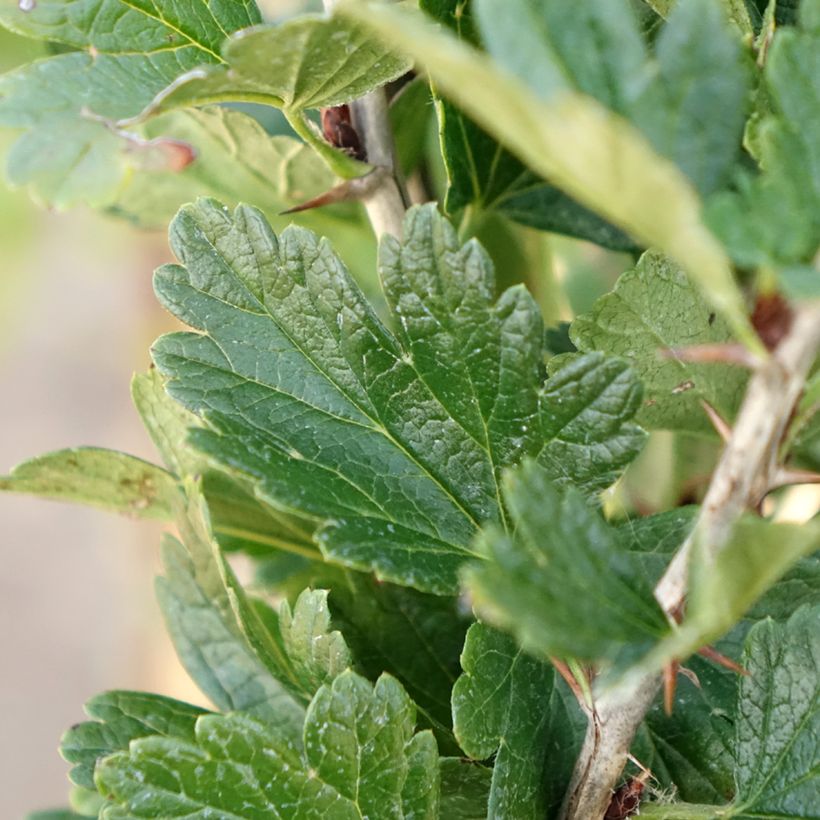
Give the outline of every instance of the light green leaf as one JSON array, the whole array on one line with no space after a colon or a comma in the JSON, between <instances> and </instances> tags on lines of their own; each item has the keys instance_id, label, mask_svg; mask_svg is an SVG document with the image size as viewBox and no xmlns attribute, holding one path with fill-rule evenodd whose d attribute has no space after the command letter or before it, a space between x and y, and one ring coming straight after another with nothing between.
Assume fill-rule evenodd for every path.
<instances>
[{"instance_id":1,"label":"light green leaf","mask_svg":"<svg viewBox=\"0 0 820 820\"><path fill-rule=\"evenodd\" d=\"M583 734L584 719L571 694L558 683L550 666L524 653L511 638L480 623L470 627L462 656L463 673L453 690L453 711L455 732L461 746L470 757L483 760L495 754L489 803L484 817L509 817L538 818L547 816L547 810L561 802ZM474 798L468 806L473 811Z\"/></svg>"},{"instance_id":2,"label":"light green leaf","mask_svg":"<svg viewBox=\"0 0 820 820\"><path fill-rule=\"evenodd\" d=\"M74 783L89 789L94 789L93 770L98 760L116 752L126 750L133 739L155 735L193 741L196 719L207 712L200 708L163 696L138 692L112 691L94 697L85 704L85 711L93 720L77 724L68 730L61 739L60 752L67 762L74 764L69 776Z\"/></svg>"},{"instance_id":3,"label":"light green leaf","mask_svg":"<svg viewBox=\"0 0 820 820\"><path fill-rule=\"evenodd\" d=\"M26 461L14 468L8 476L0 476L0 491L20 492L52 499L84 504L138 518L169 519L179 496L177 484L173 476L161 468L143 460L117 451L88 447L57 451Z\"/></svg>"},{"instance_id":4,"label":"light green leaf","mask_svg":"<svg viewBox=\"0 0 820 820\"><path fill-rule=\"evenodd\" d=\"M81 820L83 816L74 812L70 809L53 809L33 812L26 815L25 820Z\"/></svg>"},{"instance_id":5,"label":"light green leaf","mask_svg":"<svg viewBox=\"0 0 820 820\"><path fill-rule=\"evenodd\" d=\"M299 596L293 608L285 600L281 605L279 615L279 627L281 631L283 645L297 676L307 691L315 692L322 684L331 682L351 664L351 655L341 632L331 629L331 620L327 602L328 590L305 590Z\"/></svg>"},{"instance_id":6,"label":"light green leaf","mask_svg":"<svg viewBox=\"0 0 820 820\"><path fill-rule=\"evenodd\" d=\"M731 420L739 404L747 377L742 368L716 364L695 364L664 353L672 349L702 344L720 344L731 340L729 328L723 318L714 313L678 267L660 254L650 251L643 255L634 269L625 273L619 278L613 291L598 300L590 313L577 317L571 326L571 338L581 352L602 351L628 360L643 381L645 395L637 419L648 427L703 432L711 431L712 427L700 402L704 399L725 418Z\"/></svg>"},{"instance_id":7,"label":"light green leaf","mask_svg":"<svg viewBox=\"0 0 820 820\"><path fill-rule=\"evenodd\" d=\"M769 52L765 70L766 89L773 112L763 123L758 139L762 173L754 179L746 177L739 180L739 192L721 195L711 202L709 212L710 221L739 263L746 266L767 265L778 266L811 262L820 244L820 133L815 102L820 94L820 26L812 25L812 14L818 15L818 0L804 0L801 7L801 29L785 27L778 30Z\"/></svg>"},{"instance_id":8,"label":"light green leaf","mask_svg":"<svg viewBox=\"0 0 820 820\"><path fill-rule=\"evenodd\" d=\"M479 546L489 559L486 563L469 566L465 573L465 583L479 612L514 634L523 647L542 656L596 660L612 657L626 646L644 650L668 630L667 621L643 575L636 572L635 563L619 536L623 533L609 526L576 490L558 491L542 468L529 461L505 477L505 498L515 525L514 534L507 534L490 525L482 533Z\"/></svg>"},{"instance_id":9,"label":"light green leaf","mask_svg":"<svg viewBox=\"0 0 820 820\"><path fill-rule=\"evenodd\" d=\"M261 22L260 14L254 0L235 0L229 3L218 3L203 5L195 0L57 0L33 3L30 8L24 4L7 2L0 6L0 24L20 34L63 43L81 49L92 46L100 53L172 51L198 51L200 63L206 55L219 60L219 50L226 31L232 31Z\"/></svg>"},{"instance_id":10,"label":"light green leaf","mask_svg":"<svg viewBox=\"0 0 820 820\"><path fill-rule=\"evenodd\" d=\"M206 577L213 571L198 567L179 542L166 535L163 547L163 562L166 574L157 581L157 594L170 635L182 664L206 696L221 710L241 710L265 720L296 741L299 736L303 714L302 709L273 676L268 667L250 645L230 606L227 590L222 593L222 600L216 598Z\"/></svg>"},{"instance_id":11,"label":"light green leaf","mask_svg":"<svg viewBox=\"0 0 820 820\"><path fill-rule=\"evenodd\" d=\"M128 752L107 757L97 768L97 786L135 817L184 818L212 814L221 818L322 817L356 820L363 817L437 818L438 786L438 761L430 733L413 734L414 708L399 683L385 675L374 686L350 671L318 691L307 713L304 727L305 749L301 751L274 730L243 715L205 716L196 723L196 743L157 737L133 741ZM420 795L418 785L423 777L428 794Z\"/></svg>"},{"instance_id":12,"label":"light green leaf","mask_svg":"<svg viewBox=\"0 0 820 820\"><path fill-rule=\"evenodd\" d=\"M555 472L593 492L611 482L638 450L644 434L629 421L639 402L640 387L624 365L594 356L575 363L549 382L540 397L542 328L535 304L522 288L509 289L493 304L492 270L486 255L474 241L460 248L452 228L429 206L408 212L403 246L388 238L382 245L381 274L399 326L399 339L383 326L327 243L306 231L290 227L277 239L259 212L241 205L233 215L212 201L183 208L171 229L172 246L185 267L169 266L158 271L155 284L160 300L178 317L204 334L172 334L157 341L153 355L175 398L207 420L208 429L192 429L189 440L211 460L255 483L257 496L278 510L327 522L317 537L328 558L425 591L451 595L457 589L457 569L471 553L470 542L479 522L501 518L498 482L499 469L528 454L537 455ZM569 453L576 460L559 463Z\"/></svg>"},{"instance_id":13,"label":"light green leaf","mask_svg":"<svg viewBox=\"0 0 820 820\"><path fill-rule=\"evenodd\" d=\"M317 15L304 15L276 26L260 26L240 33L228 40L222 51L226 68L200 69L182 78L157 99L151 110L167 110L174 107L240 100L260 102L292 110L338 105L357 98L405 73L411 65L406 59L395 56L361 27L337 18L333 19Z\"/></svg>"},{"instance_id":14,"label":"light green leaf","mask_svg":"<svg viewBox=\"0 0 820 820\"><path fill-rule=\"evenodd\" d=\"M757 349L761 349L747 319L743 297L735 283L726 254L702 222L700 201L691 184L673 164L655 153L631 125L586 96L570 92L560 93L546 101L539 93L557 90L545 65L537 70L535 63L544 58L543 44L534 43L532 51L522 44L537 38L538 28L523 26L521 37L507 55L511 61L503 72L482 54L435 28L410 10L368 2L344 2L342 10L412 56L429 72L439 89L536 172L642 242L658 248L677 261L700 286L711 303L724 314L740 340ZM535 88L509 74L517 69ZM503 21L499 25L499 36L506 30ZM524 63L523 58L532 57L534 63ZM523 59L515 66L516 55Z\"/></svg>"},{"instance_id":15,"label":"light green leaf","mask_svg":"<svg viewBox=\"0 0 820 820\"><path fill-rule=\"evenodd\" d=\"M462 758L440 758L441 787L441 817L451 820L486 820L492 776L492 769Z\"/></svg>"},{"instance_id":16,"label":"light green leaf","mask_svg":"<svg viewBox=\"0 0 820 820\"><path fill-rule=\"evenodd\" d=\"M4 22L13 28L42 37L61 39L86 51L64 54L31 64L0 78L0 125L25 130L8 157L8 176L14 184L30 186L37 197L62 208L80 202L98 206L111 204L132 168L157 162L167 166L169 159L161 145L146 144L138 133L128 136L114 130L112 123L135 115L175 78L201 64L219 61L218 44L232 31L259 21L258 12L253 2L224 3L202 10L201 3L173 3L142 0L126 5L116 0L68 0L35 4L31 11L4 11ZM175 147L166 143L163 148L173 152ZM188 148L180 149L188 160Z\"/></svg>"}]
</instances>

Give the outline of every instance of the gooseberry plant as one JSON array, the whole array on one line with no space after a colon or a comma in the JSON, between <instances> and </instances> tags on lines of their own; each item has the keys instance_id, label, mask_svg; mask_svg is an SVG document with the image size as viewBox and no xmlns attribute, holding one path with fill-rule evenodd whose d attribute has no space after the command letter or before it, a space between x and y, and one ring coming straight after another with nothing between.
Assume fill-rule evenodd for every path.
<instances>
[{"instance_id":1,"label":"gooseberry plant","mask_svg":"<svg viewBox=\"0 0 820 820\"><path fill-rule=\"evenodd\" d=\"M154 369L133 379L133 399L163 463L87 446L51 453L22 464L0 481L0 487L170 522L156 594L179 658L214 707L208 710L140 691L106 692L86 704L89 720L66 731L60 750L72 767L71 809L37 815L52 818L603 818L817 818L820 799L817 714L820 520L778 522L778 488L817 481L820 318L820 0L424 0L408 3L342 0L292 18L266 21L253 0L3 0L0 24L51 44L51 55L0 77L0 124L21 132L8 157L8 178L58 209L83 203L147 226L168 219L175 263L155 272L156 297L191 331L166 334L152 347ZM558 233L633 255L612 291L559 327L559 289L544 250ZM634 465L651 431L667 431L679 456ZM243 587L231 567L237 552L252 557L257 578ZM660 475L671 489L664 503L641 502Z\"/></svg>"}]
</instances>

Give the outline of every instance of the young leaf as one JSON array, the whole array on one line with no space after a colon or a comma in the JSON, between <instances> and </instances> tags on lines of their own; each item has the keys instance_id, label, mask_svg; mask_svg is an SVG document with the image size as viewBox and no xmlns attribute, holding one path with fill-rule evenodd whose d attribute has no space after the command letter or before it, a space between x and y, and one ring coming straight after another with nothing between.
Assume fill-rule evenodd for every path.
<instances>
[{"instance_id":1,"label":"young leaf","mask_svg":"<svg viewBox=\"0 0 820 820\"><path fill-rule=\"evenodd\" d=\"M542 330L533 299L520 288L509 289L493 305L491 265L475 242L459 248L453 229L430 206L408 212L403 245L389 238L382 245L381 273L400 328L398 340L383 326L327 243L302 229L288 228L278 240L259 212L241 205L233 215L212 201L183 208L171 229L172 246L185 267L169 266L159 270L154 285L163 304L203 334L172 334L157 341L153 354L173 396L206 419L209 429L193 429L189 439L206 457L256 483L257 496L277 509L328 522L317 536L325 556L355 568L374 570L386 579L442 595L456 592L458 567L471 555L470 541L480 521L501 519L499 469L530 453L592 493L612 481L638 450L644 435L629 421L639 402L640 387L624 365L594 356L575 362L540 392ZM560 454L574 453L578 462L558 464ZM594 429L581 431L577 417L588 419Z\"/></svg>"},{"instance_id":2,"label":"young leaf","mask_svg":"<svg viewBox=\"0 0 820 820\"><path fill-rule=\"evenodd\" d=\"M12 183L31 186L37 196L61 208L80 202L99 206L111 203L130 169L158 146L146 145L137 134L126 136L112 127L114 122L134 116L146 106L156 94L183 73L205 63L220 62L219 45L228 33L260 21L256 4L246 1L202 7L200 3L137 2L126 5L114 0L61 0L5 11L2 22L23 33L60 40L84 51L63 54L31 64L0 78L0 125L27 130L9 153L8 174ZM180 147L185 157L165 156L165 162L189 161L188 148ZM175 145L166 144L173 154Z\"/></svg>"},{"instance_id":3,"label":"young leaf","mask_svg":"<svg viewBox=\"0 0 820 820\"><path fill-rule=\"evenodd\" d=\"M535 171L642 242L659 248L684 267L716 308L724 312L737 337L755 349L761 348L747 320L744 300L734 280L726 254L702 222L699 198L690 183L674 165L654 152L633 127L584 95L564 91L550 100L548 94L566 88L565 80L553 69L547 47L538 37L545 30L524 19L507 16L497 25L499 38L507 34L504 71L483 55L433 27L412 11L366 2L345 2L342 10L416 58L444 93ZM517 40L509 36L512 19L519 20Z\"/></svg>"},{"instance_id":4,"label":"young leaf","mask_svg":"<svg viewBox=\"0 0 820 820\"><path fill-rule=\"evenodd\" d=\"M515 525L514 534L506 534L491 526L483 531L480 544L489 561L466 569L465 583L479 612L513 632L523 647L543 656L576 657L595 661L612 656L624 646L647 647L668 630L667 622L648 585L613 528L574 490L559 492L541 467L529 461L505 478L505 497Z\"/></svg>"},{"instance_id":5,"label":"young leaf","mask_svg":"<svg viewBox=\"0 0 820 820\"><path fill-rule=\"evenodd\" d=\"M660 254L650 250L642 256L634 269L625 273L619 278L613 291L598 300L590 313L579 316L572 324L571 337L580 352L601 351L622 357L631 363L643 382L645 398L637 419L648 427L703 432L713 429L700 403L704 399L725 418L730 420L737 409L747 377L742 368L718 364L698 364L685 361L668 351L692 345L730 342L730 331L724 319L714 313L678 267Z\"/></svg>"},{"instance_id":6,"label":"young leaf","mask_svg":"<svg viewBox=\"0 0 820 820\"><path fill-rule=\"evenodd\" d=\"M89 447L57 451L26 461L14 468L8 476L0 476L0 491L25 493L42 497L90 505L106 510L140 518L169 519L180 495L175 478L163 469L141 459L115 451Z\"/></svg>"},{"instance_id":7,"label":"young leaf","mask_svg":"<svg viewBox=\"0 0 820 820\"><path fill-rule=\"evenodd\" d=\"M60 751L66 761L74 764L69 776L74 783L88 789L94 789L94 769L98 760L116 752L127 750L132 740L155 735L190 741L194 740L194 728L196 721L206 710L166 697L139 692L111 691L94 697L85 704L85 711L93 720L77 724L67 731L61 740Z\"/></svg>"},{"instance_id":8,"label":"young leaf","mask_svg":"<svg viewBox=\"0 0 820 820\"><path fill-rule=\"evenodd\" d=\"M331 682L351 665L351 654L340 631L331 631L326 590L305 590L299 596L293 608L285 600L280 607L279 622L283 645L297 676L307 691L315 692L322 684Z\"/></svg>"},{"instance_id":9,"label":"young leaf","mask_svg":"<svg viewBox=\"0 0 820 820\"><path fill-rule=\"evenodd\" d=\"M428 733L413 734L414 708L398 682L385 675L373 686L350 671L317 692L304 722L305 751L301 752L274 731L244 715L205 716L196 723L196 743L157 737L134 741L127 752L108 757L97 767L97 786L136 818L184 818L195 812L228 818L247 817L314 816L355 820L362 817L415 817L432 820L437 816L439 774L435 745ZM423 777L427 794L421 794L418 785ZM235 814L240 804L242 815Z\"/></svg>"},{"instance_id":10,"label":"young leaf","mask_svg":"<svg viewBox=\"0 0 820 820\"><path fill-rule=\"evenodd\" d=\"M495 754L489 802L482 817L546 817L548 809L559 804L569 780L573 759L580 747L584 720L571 695L558 684L552 667L524 653L510 637L479 623L470 627L462 656L463 673L453 690L453 714L456 737L467 754L474 759L483 760Z\"/></svg>"}]
</instances>

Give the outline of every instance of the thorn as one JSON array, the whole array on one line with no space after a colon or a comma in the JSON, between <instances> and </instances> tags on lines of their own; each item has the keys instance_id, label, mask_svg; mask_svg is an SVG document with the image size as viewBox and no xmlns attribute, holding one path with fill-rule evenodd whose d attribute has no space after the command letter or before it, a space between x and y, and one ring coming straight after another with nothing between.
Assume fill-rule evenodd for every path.
<instances>
[{"instance_id":1,"label":"thorn","mask_svg":"<svg viewBox=\"0 0 820 820\"><path fill-rule=\"evenodd\" d=\"M784 486L804 484L815 484L820 483L820 473L806 470L798 470L783 468L778 468L773 477L769 486L768 491L770 491Z\"/></svg>"},{"instance_id":2,"label":"thorn","mask_svg":"<svg viewBox=\"0 0 820 820\"><path fill-rule=\"evenodd\" d=\"M281 212L280 215L286 215L325 206L331 204L347 201L357 201L366 200L381 184L387 169L376 167L365 175L345 181L316 197Z\"/></svg>"},{"instance_id":3,"label":"thorn","mask_svg":"<svg viewBox=\"0 0 820 820\"><path fill-rule=\"evenodd\" d=\"M660 349L659 354L664 358L694 363L721 363L740 366L755 370L761 365L761 359L742 345L734 343L722 343L720 344L710 344L696 345L684 347Z\"/></svg>"},{"instance_id":4,"label":"thorn","mask_svg":"<svg viewBox=\"0 0 820 820\"><path fill-rule=\"evenodd\" d=\"M575 677L572 673L567 665L562 661L555 657L550 657L549 660L567 684L578 702L584 710L588 709L584 694Z\"/></svg>"},{"instance_id":5,"label":"thorn","mask_svg":"<svg viewBox=\"0 0 820 820\"><path fill-rule=\"evenodd\" d=\"M679 673L683 675L695 686L699 689L702 688L698 677L694 671L686 667L681 666L679 669Z\"/></svg>"},{"instance_id":6,"label":"thorn","mask_svg":"<svg viewBox=\"0 0 820 820\"><path fill-rule=\"evenodd\" d=\"M664 711L667 716L671 716L673 711L675 694L677 682L677 674L680 664L676 661L671 661L663 668Z\"/></svg>"},{"instance_id":7,"label":"thorn","mask_svg":"<svg viewBox=\"0 0 820 820\"><path fill-rule=\"evenodd\" d=\"M709 418L712 425L723 441L727 444L731 437L732 430L730 426L710 403L701 398L700 403Z\"/></svg>"},{"instance_id":8,"label":"thorn","mask_svg":"<svg viewBox=\"0 0 820 820\"><path fill-rule=\"evenodd\" d=\"M698 650L698 654L725 668L744 676L748 676L749 672L743 667L710 646L706 646Z\"/></svg>"}]
</instances>

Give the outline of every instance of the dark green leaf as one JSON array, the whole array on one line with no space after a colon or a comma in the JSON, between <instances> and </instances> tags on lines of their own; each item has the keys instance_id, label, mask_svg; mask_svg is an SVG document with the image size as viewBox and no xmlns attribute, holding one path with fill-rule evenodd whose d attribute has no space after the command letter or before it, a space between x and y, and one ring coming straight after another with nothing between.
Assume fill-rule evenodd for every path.
<instances>
[{"instance_id":1,"label":"dark green leaf","mask_svg":"<svg viewBox=\"0 0 820 820\"><path fill-rule=\"evenodd\" d=\"M453 690L453 713L456 736L466 753L477 760L483 760L495 754L488 808L480 817L546 817L548 809L560 803L569 781L573 762L579 749L585 720L571 694L557 681L552 667L524 653L511 638L482 624L476 624L469 629L462 657L463 673ZM464 809L464 817L473 817L474 796ZM478 778L480 789L484 775Z\"/></svg>"},{"instance_id":2,"label":"dark green leaf","mask_svg":"<svg viewBox=\"0 0 820 820\"><path fill-rule=\"evenodd\" d=\"M449 820L486 820L492 777L492 769L463 758L440 758L441 792L440 816Z\"/></svg>"},{"instance_id":3,"label":"dark green leaf","mask_svg":"<svg viewBox=\"0 0 820 820\"><path fill-rule=\"evenodd\" d=\"M469 567L464 580L479 611L515 634L522 646L543 656L575 657L594 660L615 656L623 647L646 648L668 630L667 622L643 574L636 571L634 560L622 542L622 531L615 530L574 490L560 493L539 466L528 462L505 478L505 497L515 524L514 534L506 534L491 526L483 531L480 544L490 561Z\"/></svg>"},{"instance_id":4,"label":"dark green leaf","mask_svg":"<svg viewBox=\"0 0 820 820\"><path fill-rule=\"evenodd\" d=\"M258 212L241 206L233 216L213 201L184 208L172 227L172 245L186 267L168 266L157 273L156 288L162 302L181 319L206 334L171 334L155 344L154 355L174 397L207 419L209 429L193 429L190 440L207 457L255 484L257 496L281 511L328 522L318 536L327 557L358 569L376 570L383 578L441 594L456 592L458 568L471 553L469 544L479 522L500 519L499 470L528 454L537 455L555 473L593 493L611 483L638 451L644 434L629 421L639 402L641 389L626 366L594 356L578 360L549 382L540 397L542 334L540 318L532 300L520 286L507 291L493 304L492 266L477 243L459 247L453 230L430 206L408 212L403 245L388 238L382 245L381 278L399 324L398 340L381 324L330 247L308 232L291 227L278 240Z\"/></svg>"},{"instance_id":5,"label":"dark green leaf","mask_svg":"<svg viewBox=\"0 0 820 820\"><path fill-rule=\"evenodd\" d=\"M438 816L438 762L434 742L428 733L413 734L414 707L398 682L384 675L374 687L350 671L318 691L305 717L303 753L278 733L244 715L206 716L197 721L195 742L156 737L133 741L128 752L113 755L97 766L97 786L136 818L172 818L212 815L222 818L323 817L355 820L362 817L410 817L432 820ZM425 794L418 788L423 779L427 786Z\"/></svg>"},{"instance_id":6,"label":"dark green leaf","mask_svg":"<svg viewBox=\"0 0 820 820\"><path fill-rule=\"evenodd\" d=\"M377 582L370 577L355 573L346 573L345 582L331 583L332 592L329 599L334 624L341 630L354 655L358 668L374 680L383 670L400 679L419 709L420 721L435 730L441 747L457 753L451 730L452 722L450 700L452 687L460 672L459 657L470 620L460 613L457 599L427 595L414 590Z\"/></svg>"},{"instance_id":7,"label":"dark green leaf","mask_svg":"<svg viewBox=\"0 0 820 820\"><path fill-rule=\"evenodd\" d=\"M579 317L572 323L571 338L581 352L601 351L622 357L631 363L643 382L645 393L644 402L638 414L638 420L649 427L702 432L713 430L700 402L704 399L725 418L731 421L739 404L747 377L742 368L718 364L697 364L688 362L668 351L700 344L720 344L731 340L729 328L723 318L716 315L678 267L660 254L650 251L643 255L634 269L622 274L612 292L599 299L590 313Z\"/></svg>"},{"instance_id":8,"label":"dark green leaf","mask_svg":"<svg viewBox=\"0 0 820 820\"><path fill-rule=\"evenodd\" d=\"M72 782L89 789L94 789L94 769L98 760L119 751L126 751L133 739L155 735L193 741L196 719L207 712L195 706L158 695L125 691L113 691L96 696L86 703L85 710L93 720L75 725L63 735L60 748L62 756L74 766L70 774Z\"/></svg>"}]
</instances>

